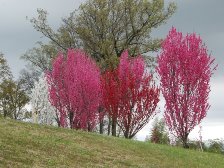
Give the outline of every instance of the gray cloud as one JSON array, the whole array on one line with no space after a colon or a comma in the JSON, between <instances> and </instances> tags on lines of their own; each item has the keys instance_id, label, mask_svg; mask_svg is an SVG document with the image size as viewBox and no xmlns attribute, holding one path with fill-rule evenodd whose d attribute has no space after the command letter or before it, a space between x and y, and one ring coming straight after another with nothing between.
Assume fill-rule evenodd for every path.
<instances>
[{"instance_id":1,"label":"gray cloud","mask_svg":"<svg viewBox=\"0 0 224 168\"><path fill-rule=\"evenodd\" d=\"M61 18L68 16L70 12L77 8L83 0L68 0L64 1L58 0L32 0L34 1L26 0L9 0L11 1L5 0L0 0L0 24L1 22L0 31L0 47L1 45L0 51L3 52L12 70L15 77L19 77L19 71L24 67L25 63L19 59L21 55L25 53L28 49L33 47L37 41L43 40L42 35L34 30L31 23L26 19L26 15L30 18L38 16L36 11L38 7L47 10L49 14L48 16L49 20L49 24L56 28L58 27L61 22Z\"/></svg>"}]
</instances>

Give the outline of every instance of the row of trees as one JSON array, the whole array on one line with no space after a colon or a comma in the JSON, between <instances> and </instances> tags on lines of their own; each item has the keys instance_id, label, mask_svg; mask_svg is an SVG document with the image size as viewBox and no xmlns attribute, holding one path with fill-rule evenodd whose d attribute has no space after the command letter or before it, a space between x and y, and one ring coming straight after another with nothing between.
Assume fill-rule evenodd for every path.
<instances>
[{"instance_id":1,"label":"row of trees","mask_svg":"<svg viewBox=\"0 0 224 168\"><path fill-rule=\"evenodd\" d=\"M115 70L118 66L121 54L128 48L131 57L134 57L140 54L144 57L148 66L152 69L152 68L155 63L154 57L144 56L144 53L156 51L160 48L161 39L151 37L151 31L167 21L176 10L176 5L172 3L165 5L163 0L136 0L123 0L109 1L105 0L101 1L95 0L88 0L81 5L78 10L71 13L69 17L63 19L60 27L55 32L47 22L47 11L38 8L38 17L30 20L36 30L40 32L49 39L49 43L44 44L39 42L39 46L32 49L22 56L23 59L29 62L28 68L22 71L22 78L27 81L26 85L30 93L34 86L35 80L37 85L39 75L48 70L52 70L52 60L54 60L58 50L65 54L68 48L81 48L90 55L97 63L100 69L100 73L109 74L108 70ZM117 123L115 117L105 117L100 122L99 127L100 133L107 131L107 134L120 135L121 129L114 123ZM101 107L98 113L103 113ZM42 101L35 100L36 103ZM102 125L108 125L106 128Z\"/></svg>"},{"instance_id":2,"label":"row of trees","mask_svg":"<svg viewBox=\"0 0 224 168\"><path fill-rule=\"evenodd\" d=\"M56 115L58 125L64 127L69 127L75 129L81 129L89 131L93 131L98 123L102 124L105 118L110 121L109 126L111 126L113 136L117 135L116 128L117 124L126 138L133 138L140 129L148 123L149 119L154 115L157 104L159 100L159 89L155 87L150 74L145 72L145 67L144 60L140 56L132 59L128 58L128 52L126 51L122 54L119 65L116 69L108 70L100 75L100 70L91 58L89 58L82 50L68 50L67 56L65 57L60 53L53 63L52 71L47 72L46 76L49 88L49 96L51 104L57 111Z\"/></svg>"},{"instance_id":3,"label":"row of trees","mask_svg":"<svg viewBox=\"0 0 224 168\"><path fill-rule=\"evenodd\" d=\"M101 73L96 64L83 52L79 50L69 50L66 58L60 53L53 63L52 70L47 73L47 78L49 89L49 93L51 104L57 109L58 125L78 129L82 129L92 131L98 122L102 127L104 117L108 115L109 125L108 132L112 126L112 135L116 136L117 125L122 131L125 138L133 138L139 130L148 123L151 117L155 115L155 111L159 98L159 90L153 82L151 74L147 72L146 66L142 57L129 58L127 51L123 52L120 58L117 68L109 69ZM162 44L162 51L158 58L158 65L156 69L160 78L160 88L166 101L164 118L171 133L172 133L181 140L184 147L188 148L188 136L195 126L198 125L205 116L210 106L207 100L210 90L209 83L213 70L215 70L214 61L207 53L207 50L199 37L194 34L189 34L185 36L180 32L177 32L175 28L172 28L167 37Z\"/></svg>"},{"instance_id":4,"label":"row of trees","mask_svg":"<svg viewBox=\"0 0 224 168\"><path fill-rule=\"evenodd\" d=\"M117 137L121 130L126 138L131 138L156 114L155 110L158 102L159 90L154 83L150 72L155 62L153 58L144 56L145 53L156 51L162 46L162 51L158 58L158 64L156 71L160 78L160 89L166 101L164 118L171 132L182 140L184 147L188 147L187 140L190 132L205 116L209 108L207 100L210 89L209 82L213 69L213 59L207 54L207 50L201 39L194 34L190 34L186 36L172 28L165 40L157 39L152 39L150 35L151 31L167 21L176 9L175 3L169 3L166 8L163 0L124 0L108 1L88 0L76 11L71 13L69 17L63 19L62 24L56 32L47 24L47 12L43 10L38 10L39 17L31 19L35 29L40 32L51 41L46 44L39 42L39 46L28 51L22 58L29 62L28 68L23 71L20 79L22 92L31 95L33 107L38 115L38 122L91 131L98 127L102 134L107 123L107 133ZM80 48L83 50L67 50L69 48ZM130 52L129 57L126 48ZM61 52L57 56L57 50ZM146 62L149 68L146 69Z\"/></svg>"}]
</instances>

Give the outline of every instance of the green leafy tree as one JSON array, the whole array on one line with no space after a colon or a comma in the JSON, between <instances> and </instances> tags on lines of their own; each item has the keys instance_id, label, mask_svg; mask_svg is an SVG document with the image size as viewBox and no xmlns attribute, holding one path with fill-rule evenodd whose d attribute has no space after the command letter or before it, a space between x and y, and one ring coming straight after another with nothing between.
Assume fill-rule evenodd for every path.
<instances>
[{"instance_id":1,"label":"green leafy tree","mask_svg":"<svg viewBox=\"0 0 224 168\"><path fill-rule=\"evenodd\" d=\"M25 93L21 86L22 86L22 81L20 81L14 82L12 78L13 78L13 76L7 63L7 61L4 57L2 53L0 53L0 114L6 117L17 119L22 116L21 115L21 114L25 105L29 100L28 96Z\"/></svg>"},{"instance_id":2,"label":"green leafy tree","mask_svg":"<svg viewBox=\"0 0 224 168\"><path fill-rule=\"evenodd\" d=\"M165 23L168 19L175 11L176 7L174 3L169 3L166 8L163 0L110 0L112 1L104 0L88 0L81 5L78 10L71 13L69 17L63 19L60 27L55 32L47 22L47 12L41 9L37 9L38 17L31 20L35 29L41 33L51 41L46 45L49 50L60 50L65 51L69 48L82 48L90 54L100 64L103 69L116 66L118 62L118 58L125 49L129 49L131 55L134 56L138 54L144 54L150 52L157 51L160 47L161 39L155 39L151 37L152 30ZM40 59L32 59L35 54L28 53L24 58L36 66L41 64L39 64ZM50 58L53 53L48 53L44 51ZM149 58L151 63L152 59L153 58ZM34 48L33 52L37 52Z\"/></svg>"},{"instance_id":3,"label":"green leafy tree","mask_svg":"<svg viewBox=\"0 0 224 168\"><path fill-rule=\"evenodd\" d=\"M169 144L170 142L168 135L167 129L166 128L165 121L164 119L160 119L160 121L157 117L154 121L153 126L151 130L151 134L149 138L148 138L151 142L155 143L164 144Z\"/></svg>"},{"instance_id":4,"label":"green leafy tree","mask_svg":"<svg viewBox=\"0 0 224 168\"><path fill-rule=\"evenodd\" d=\"M0 113L3 114L4 117L7 117L15 119L22 119L23 113L22 115L23 109L23 107L29 102L29 98L26 94L24 90L21 89L21 81L15 82L12 80L4 80L0 85Z\"/></svg>"},{"instance_id":5,"label":"green leafy tree","mask_svg":"<svg viewBox=\"0 0 224 168\"><path fill-rule=\"evenodd\" d=\"M68 19L67 25L74 23L75 30L78 35L85 50L89 52L102 66L113 66L117 64L117 59L125 49L129 49L130 55L135 56L139 54L144 54L153 51L157 51L160 47L161 39L153 39L151 36L151 31L167 21L167 20L174 12L176 7L175 7L174 3L170 3L166 9L165 9L163 0L110 0L112 1L104 0L88 0L87 2L81 5L78 11L79 15L78 16L73 13Z\"/></svg>"},{"instance_id":6,"label":"green leafy tree","mask_svg":"<svg viewBox=\"0 0 224 168\"><path fill-rule=\"evenodd\" d=\"M3 54L1 52L0 55L0 82L2 82L7 79L11 79L12 78L12 74L9 67L7 63L7 60L5 59Z\"/></svg>"}]
</instances>

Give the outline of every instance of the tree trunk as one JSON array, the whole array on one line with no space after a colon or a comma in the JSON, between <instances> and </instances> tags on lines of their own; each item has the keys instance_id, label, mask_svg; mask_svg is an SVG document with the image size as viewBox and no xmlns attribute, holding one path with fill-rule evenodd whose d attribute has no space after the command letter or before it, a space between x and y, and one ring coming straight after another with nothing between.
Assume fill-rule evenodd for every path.
<instances>
[{"instance_id":1,"label":"tree trunk","mask_svg":"<svg viewBox=\"0 0 224 168\"><path fill-rule=\"evenodd\" d=\"M112 120L112 136L116 136L116 130L117 120L118 119L114 118Z\"/></svg>"},{"instance_id":2,"label":"tree trunk","mask_svg":"<svg viewBox=\"0 0 224 168\"><path fill-rule=\"evenodd\" d=\"M3 114L4 112L4 118L6 118L7 114L7 112L4 108L3 112L4 110Z\"/></svg>"},{"instance_id":3,"label":"tree trunk","mask_svg":"<svg viewBox=\"0 0 224 168\"><path fill-rule=\"evenodd\" d=\"M202 142L200 140L199 142L200 148L203 153L203 151Z\"/></svg>"},{"instance_id":4,"label":"tree trunk","mask_svg":"<svg viewBox=\"0 0 224 168\"><path fill-rule=\"evenodd\" d=\"M127 139L129 139L128 134L127 130L126 132L125 130L124 137Z\"/></svg>"},{"instance_id":5,"label":"tree trunk","mask_svg":"<svg viewBox=\"0 0 224 168\"><path fill-rule=\"evenodd\" d=\"M72 129L74 124L73 122L73 118L74 116L73 112L70 112L69 115L70 128Z\"/></svg>"},{"instance_id":6,"label":"tree trunk","mask_svg":"<svg viewBox=\"0 0 224 168\"><path fill-rule=\"evenodd\" d=\"M87 126L88 132L91 132L92 131L91 126L91 125L88 121Z\"/></svg>"},{"instance_id":7,"label":"tree trunk","mask_svg":"<svg viewBox=\"0 0 224 168\"><path fill-rule=\"evenodd\" d=\"M98 108L99 115L100 117L99 118L99 122L100 126L99 124L100 130L100 134L103 134L104 132L104 115L102 115L103 111L103 108L101 106Z\"/></svg>"},{"instance_id":8,"label":"tree trunk","mask_svg":"<svg viewBox=\"0 0 224 168\"><path fill-rule=\"evenodd\" d=\"M131 139L129 135L129 127L127 127L125 131L124 135L126 139Z\"/></svg>"},{"instance_id":9,"label":"tree trunk","mask_svg":"<svg viewBox=\"0 0 224 168\"><path fill-rule=\"evenodd\" d=\"M111 119L112 118L108 117L109 118L108 127L108 135L110 135L111 125Z\"/></svg>"},{"instance_id":10,"label":"tree trunk","mask_svg":"<svg viewBox=\"0 0 224 168\"><path fill-rule=\"evenodd\" d=\"M186 143L188 142L184 142L183 144L183 148L184 148L188 149L189 147L190 146Z\"/></svg>"},{"instance_id":11,"label":"tree trunk","mask_svg":"<svg viewBox=\"0 0 224 168\"><path fill-rule=\"evenodd\" d=\"M188 138L188 133L186 133L186 134L182 141L183 141L183 148L184 148L188 149L189 147L188 142L187 144Z\"/></svg>"},{"instance_id":12,"label":"tree trunk","mask_svg":"<svg viewBox=\"0 0 224 168\"><path fill-rule=\"evenodd\" d=\"M33 123L37 123L37 116L36 109L34 107L32 113Z\"/></svg>"},{"instance_id":13,"label":"tree trunk","mask_svg":"<svg viewBox=\"0 0 224 168\"><path fill-rule=\"evenodd\" d=\"M17 117L16 108L14 114L14 119L17 120Z\"/></svg>"},{"instance_id":14,"label":"tree trunk","mask_svg":"<svg viewBox=\"0 0 224 168\"><path fill-rule=\"evenodd\" d=\"M117 137L120 137L122 131L120 127L118 127L118 130Z\"/></svg>"},{"instance_id":15,"label":"tree trunk","mask_svg":"<svg viewBox=\"0 0 224 168\"><path fill-rule=\"evenodd\" d=\"M56 120L58 127L61 127L59 118L56 118Z\"/></svg>"},{"instance_id":16,"label":"tree trunk","mask_svg":"<svg viewBox=\"0 0 224 168\"><path fill-rule=\"evenodd\" d=\"M55 119L57 123L58 127L61 127L60 121L57 110L55 111L56 115L56 118Z\"/></svg>"},{"instance_id":17,"label":"tree trunk","mask_svg":"<svg viewBox=\"0 0 224 168\"><path fill-rule=\"evenodd\" d=\"M100 134L103 134L104 123L103 120L104 119L100 120Z\"/></svg>"}]
</instances>

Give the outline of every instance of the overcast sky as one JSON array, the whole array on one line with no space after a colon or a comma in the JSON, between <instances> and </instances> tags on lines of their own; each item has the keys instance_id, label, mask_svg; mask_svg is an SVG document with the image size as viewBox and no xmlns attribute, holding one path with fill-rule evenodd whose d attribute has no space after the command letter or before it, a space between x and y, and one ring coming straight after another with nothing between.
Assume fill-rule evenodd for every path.
<instances>
[{"instance_id":1,"label":"overcast sky","mask_svg":"<svg viewBox=\"0 0 224 168\"><path fill-rule=\"evenodd\" d=\"M204 139L215 138L224 138L224 104L222 98L224 98L224 48L223 44L224 38L224 23L222 19L224 15L224 0L174 0L177 4L178 9L174 15L167 22L167 24L161 26L153 32L153 37L165 37L172 26L176 27L178 31L182 31L184 33L190 33L194 32L200 35L207 46L209 51L219 65L217 70L211 80L211 92L209 102L210 100L211 107L206 117L201 124L203 128L202 134ZM26 65L23 61L19 59L21 55L25 53L29 49L35 46L36 42L44 39L41 34L33 29L32 25L26 18L36 17L37 15L36 8L42 8L48 11L49 15L48 16L50 25L55 28L59 26L62 18L68 16L70 12L77 8L83 0L31 0L0 0L0 50L5 56L13 73L16 78L19 76L19 71ZM142 130L138 135L138 139L144 140L145 136L149 132L150 124ZM194 139L198 138L198 127L189 136ZM163 112L162 108L164 100L161 100L160 107ZM172 0L164 0L168 2Z\"/></svg>"}]
</instances>

